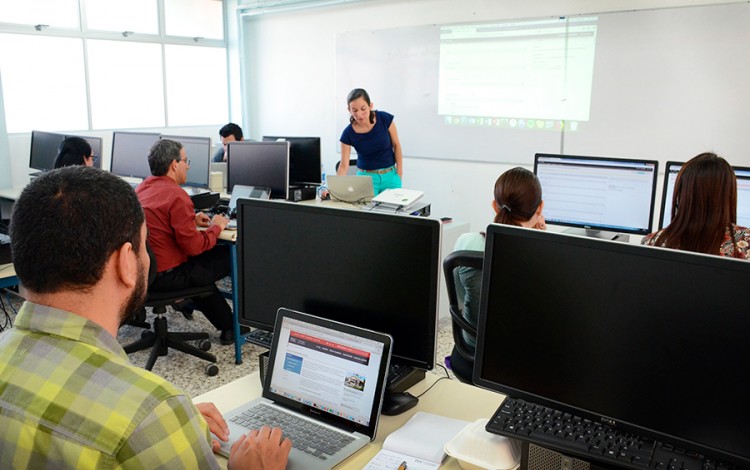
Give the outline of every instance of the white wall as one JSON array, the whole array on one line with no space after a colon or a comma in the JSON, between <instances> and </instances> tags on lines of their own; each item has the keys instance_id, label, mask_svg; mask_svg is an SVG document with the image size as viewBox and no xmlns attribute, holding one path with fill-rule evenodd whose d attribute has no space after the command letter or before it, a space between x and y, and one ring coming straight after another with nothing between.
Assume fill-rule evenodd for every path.
<instances>
[{"instance_id":1,"label":"white wall","mask_svg":"<svg viewBox=\"0 0 750 470\"><path fill-rule=\"evenodd\" d=\"M246 17L242 29L244 48L244 68L247 114L245 118L250 137L258 137L264 134L309 135L321 136L324 163L329 173L338 159L338 139L342 130L336 127L337 114L346 113L346 104L336 101L335 77L336 35L343 32L453 22L485 21L516 18L552 17L569 15L709 4L732 3L724 1L654 0L571 0L564 2L557 0L373 0L354 4L295 12ZM405 154L404 171L404 187L425 190L425 198L431 202L434 214L470 222L472 230L483 230L493 217L490 206L494 181L503 171L515 165L503 162L500 155L497 163L486 163L409 158L409 135L400 135ZM388 103L378 102L378 96L371 96L378 108L388 111Z\"/></svg>"}]
</instances>

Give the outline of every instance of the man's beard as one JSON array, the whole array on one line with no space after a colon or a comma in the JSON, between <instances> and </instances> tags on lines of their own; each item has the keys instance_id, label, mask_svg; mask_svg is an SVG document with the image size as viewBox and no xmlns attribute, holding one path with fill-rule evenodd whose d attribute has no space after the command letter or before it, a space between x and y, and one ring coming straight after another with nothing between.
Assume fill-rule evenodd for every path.
<instances>
[{"instance_id":1,"label":"man's beard","mask_svg":"<svg viewBox=\"0 0 750 470\"><path fill-rule=\"evenodd\" d=\"M128 299L122 305L119 313L120 321L120 327L130 321L132 317L136 315L143 306L146 298L147 289L146 282L146 275L143 264L139 258L138 263L138 277L132 293Z\"/></svg>"}]
</instances>

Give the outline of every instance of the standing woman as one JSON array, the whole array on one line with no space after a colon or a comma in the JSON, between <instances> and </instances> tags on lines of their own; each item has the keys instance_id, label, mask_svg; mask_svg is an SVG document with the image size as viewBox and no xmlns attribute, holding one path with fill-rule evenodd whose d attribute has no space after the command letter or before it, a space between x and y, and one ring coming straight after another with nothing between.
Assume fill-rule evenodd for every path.
<instances>
[{"instance_id":1,"label":"standing woman","mask_svg":"<svg viewBox=\"0 0 750 470\"><path fill-rule=\"evenodd\" d=\"M58 149L58 154L53 165L55 169L73 165L90 166L94 166L94 157L90 144L84 139L80 137L66 137L61 143Z\"/></svg>"},{"instance_id":2,"label":"standing woman","mask_svg":"<svg viewBox=\"0 0 750 470\"><path fill-rule=\"evenodd\" d=\"M734 171L727 161L713 153L703 153L693 158L683 165L676 178L672 204L672 219L667 227L642 239L643 244L729 257L745 259L750 258L750 229L736 225L737 185Z\"/></svg>"},{"instance_id":3,"label":"standing woman","mask_svg":"<svg viewBox=\"0 0 750 470\"><path fill-rule=\"evenodd\" d=\"M375 196L386 189L401 187L403 174L402 151L396 127L393 121L394 116L386 112L373 110L373 105L367 92L363 89L357 88L349 93L347 100L350 116L350 123L344 130L340 138L341 146L341 162L337 172L338 175L346 175L349 167L351 148L354 147L358 154L357 163L358 170L356 174L370 176L373 180Z\"/></svg>"}]
</instances>

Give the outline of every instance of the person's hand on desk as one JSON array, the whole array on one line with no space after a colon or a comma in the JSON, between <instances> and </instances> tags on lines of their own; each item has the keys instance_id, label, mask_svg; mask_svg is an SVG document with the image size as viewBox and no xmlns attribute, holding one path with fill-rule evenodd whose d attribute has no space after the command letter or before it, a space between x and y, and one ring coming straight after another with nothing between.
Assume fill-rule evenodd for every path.
<instances>
[{"instance_id":1,"label":"person's hand on desk","mask_svg":"<svg viewBox=\"0 0 750 470\"><path fill-rule=\"evenodd\" d=\"M219 226L222 230L226 229L227 226L229 222L228 218L222 214L217 214L210 220L210 225L214 225Z\"/></svg>"},{"instance_id":2,"label":"person's hand on desk","mask_svg":"<svg viewBox=\"0 0 750 470\"><path fill-rule=\"evenodd\" d=\"M282 432L280 428L271 428L264 426L259 430L253 430L239 438L231 448L228 469L233 470L254 469L273 470L286 468L289 453L292 446L290 439L286 438L282 439Z\"/></svg>"},{"instance_id":3,"label":"person's hand on desk","mask_svg":"<svg viewBox=\"0 0 750 470\"><path fill-rule=\"evenodd\" d=\"M201 227L207 227L211 224L211 220L205 213L201 212L200 212L195 214L195 220L196 226Z\"/></svg>"},{"instance_id":4,"label":"person's hand on desk","mask_svg":"<svg viewBox=\"0 0 750 470\"><path fill-rule=\"evenodd\" d=\"M213 403L200 403L195 405L207 423L211 432L220 439L226 442L229 438L229 430L226 422L219 411ZM219 442L212 438L212 448L214 452L218 452L221 446Z\"/></svg>"}]
</instances>

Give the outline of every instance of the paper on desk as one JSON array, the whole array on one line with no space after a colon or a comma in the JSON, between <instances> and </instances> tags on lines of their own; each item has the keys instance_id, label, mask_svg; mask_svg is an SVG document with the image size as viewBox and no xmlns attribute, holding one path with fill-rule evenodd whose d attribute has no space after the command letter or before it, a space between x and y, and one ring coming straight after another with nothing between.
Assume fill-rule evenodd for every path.
<instances>
[{"instance_id":1,"label":"paper on desk","mask_svg":"<svg viewBox=\"0 0 750 470\"><path fill-rule=\"evenodd\" d=\"M396 470L405 462L407 470L435 470L439 468L441 462L432 462L391 451L382 448L377 455L365 466L363 470Z\"/></svg>"},{"instance_id":2,"label":"paper on desk","mask_svg":"<svg viewBox=\"0 0 750 470\"><path fill-rule=\"evenodd\" d=\"M424 412L417 412L409 421L400 428L392 433L385 439L382 450L371 460L366 469L375 470L395 470L402 462L406 461L408 470L431 469L438 468L445 455L443 451L444 445L463 429L469 422Z\"/></svg>"}]
</instances>

